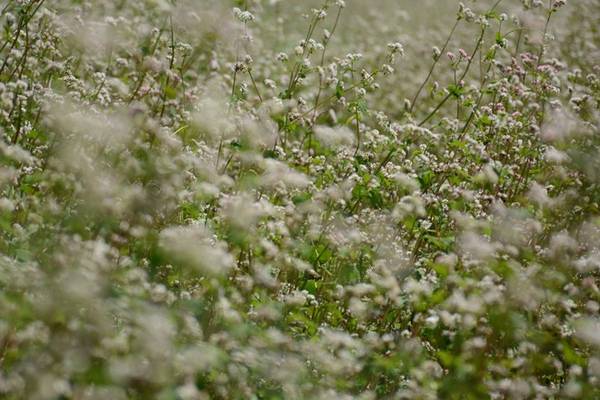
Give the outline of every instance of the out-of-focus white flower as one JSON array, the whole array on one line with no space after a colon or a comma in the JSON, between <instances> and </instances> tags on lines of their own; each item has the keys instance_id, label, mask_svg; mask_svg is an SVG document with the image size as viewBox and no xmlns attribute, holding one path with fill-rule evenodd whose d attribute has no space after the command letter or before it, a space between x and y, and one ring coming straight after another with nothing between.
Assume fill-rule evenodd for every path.
<instances>
[{"instance_id":1,"label":"out-of-focus white flower","mask_svg":"<svg viewBox=\"0 0 600 400\"><path fill-rule=\"evenodd\" d=\"M352 146L355 141L355 135L348 127L344 126L331 127L327 126L319 125L314 128L315 136L319 141L327 146Z\"/></svg>"},{"instance_id":2,"label":"out-of-focus white flower","mask_svg":"<svg viewBox=\"0 0 600 400\"><path fill-rule=\"evenodd\" d=\"M224 244L215 239L213 235L205 228L201 225L183 226L171 227L163 230L160 234L160 245L164 252L166 253L176 261L185 265L202 274L215 275L221 275L225 274L233 267L234 261L233 257L228 253Z\"/></svg>"}]
</instances>

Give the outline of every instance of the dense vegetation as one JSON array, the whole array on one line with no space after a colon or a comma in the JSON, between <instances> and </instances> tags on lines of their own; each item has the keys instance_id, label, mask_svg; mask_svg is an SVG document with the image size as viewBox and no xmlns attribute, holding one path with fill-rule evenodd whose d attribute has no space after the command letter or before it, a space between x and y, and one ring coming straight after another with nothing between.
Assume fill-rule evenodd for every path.
<instances>
[{"instance_id":1,"label":"dense vegetation","mask_svg":"<svg viewBox=\"0 0 600 400\"><path fill-rule=\"evenodd\" d=\"M142 0L138 1L8 0L0 5L0 399L485 399L600 398L600 2L596 0L481 0L476 2L380 0Z\"/></svg>"}]
</instances>

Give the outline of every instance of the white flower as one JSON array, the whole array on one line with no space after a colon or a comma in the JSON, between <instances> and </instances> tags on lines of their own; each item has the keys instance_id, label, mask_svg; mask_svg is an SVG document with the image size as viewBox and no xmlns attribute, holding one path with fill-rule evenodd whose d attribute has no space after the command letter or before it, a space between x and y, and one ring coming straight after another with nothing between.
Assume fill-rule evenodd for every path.
<instances>
[{"instance_id":1,"label":"white flower","mask_svg":"<svg viewBox=\"0 0 600 400\"><path fill-rule=\"evenodd\" d=\"M234 14L238 19L240 21L244 23L246 23L255 20L255 17L251 12L247 11L243 11L237 7L233 9Z\"/></svg>"},{"instance_id":2,"label":"white flower","mask_svg":"<svg viewBox=\"0 0 600 400\"><path fill-rule=\"evenodd\" d=\"M399 42L394 42L392 43L388 43L388 47L391 51L391 52L395 54L397 53L401 55L405 54L404 53L404 49L403 45Z\"/></svg>"},{"instance_id":3,"label":"white flower","mask_svg":"<svg viewBox=\"0 0 600 400\"><path fill-rule=\"evenodd\" d=\"M355 139L355 135L348 127L344 126L331 127L327 126L319 125L314 128L315 136L319 141L327 146L350 146L354 144Z\"/></svg>"},{"instance_id":4,"label":"white flower","mask_svg":"<svg viewBox=\"0 0 600 400\"><path fill-rule=\"evenodd\" d=\"M160 238L159 243L162 250L177 262L190 267L194 270L203 274L216 275L226 274L234 265L234 259L227 251L226 246L215 238L208 230L201 225L191 225L187 226L180 226L168 228L160 232Z\"/></svg>"}]
</instances>

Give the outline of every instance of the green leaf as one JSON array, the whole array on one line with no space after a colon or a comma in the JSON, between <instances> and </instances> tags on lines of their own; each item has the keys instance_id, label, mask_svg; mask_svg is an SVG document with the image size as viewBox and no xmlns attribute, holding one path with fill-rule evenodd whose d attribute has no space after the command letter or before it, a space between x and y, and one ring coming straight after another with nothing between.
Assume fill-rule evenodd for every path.
<instances>
[{"instance_id":1,"label":"green leaf","mask_svg":"<svg viewBox=\"0 0 600 400\"><path fill-rule=\"evenodd\" d=\"M342 83L342 81L338 81L338 83L335 90L335 95L338 100L342 97L343 97L344 91Z\"/></svg>"},{"instance_id":2,"label":"green leaf","mask_svg":"<svg viewBox=\"0 0 600 400\"><path fill-rule=\"evenodd\" d=\"M459 98L464 94L464 87L461 87L457 85L452 84L448 86L448 90L450 94L454 97Z\"/></svg>"}]
</instances>

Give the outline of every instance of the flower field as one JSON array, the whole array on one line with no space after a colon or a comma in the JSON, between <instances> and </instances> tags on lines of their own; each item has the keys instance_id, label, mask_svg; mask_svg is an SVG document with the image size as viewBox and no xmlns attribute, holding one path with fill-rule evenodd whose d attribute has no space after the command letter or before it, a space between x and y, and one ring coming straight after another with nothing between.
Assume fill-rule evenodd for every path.
<instances>
[{"instance_id":1,"label":"flower field","mask_svg":"<svg viewBox=\"0 0 600 400\"><path fill-rule=\"evenodd\" d=\"M88 0L7 0L0 3L0 399L64 400L357 399L599 399L600 393L600 1L596 0L370 0Z\"/></svg>"}]
</instances>

